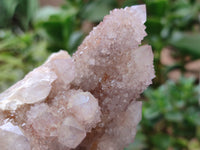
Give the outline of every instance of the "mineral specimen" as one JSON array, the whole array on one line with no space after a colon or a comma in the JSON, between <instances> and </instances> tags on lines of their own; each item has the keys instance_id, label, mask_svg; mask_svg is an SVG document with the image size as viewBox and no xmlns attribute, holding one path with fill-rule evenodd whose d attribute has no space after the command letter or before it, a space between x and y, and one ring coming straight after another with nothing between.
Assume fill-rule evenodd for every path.
<instances>
[{"instance_id":1,"label":"mineral specimen","mask_svg":"<svg viewBox=\"0 0 200 150\"><path fill-rule=\"evenodd\" d=\"M141 114L142 102L136 100L151 82L154 77L153 58L151 47L147 45L139 46L146 33L144 23L146 19L145 5L129 7L123 9L116 9L110 12L110 15L106 16L102 22L87 36L77 51L72 57L65 51L52 54L43 65L35 69L10 88L0 95L0 146L2 150L68 150L72 149L83 150L121 150L130 143L133 142L136 131L136 127L141 118Z\"/></svg>"}]
</instances>

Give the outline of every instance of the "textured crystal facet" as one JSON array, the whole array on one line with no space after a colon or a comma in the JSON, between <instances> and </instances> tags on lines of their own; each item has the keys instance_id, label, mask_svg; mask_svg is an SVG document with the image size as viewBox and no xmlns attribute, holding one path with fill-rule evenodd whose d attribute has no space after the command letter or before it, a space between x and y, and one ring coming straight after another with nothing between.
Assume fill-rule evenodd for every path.
<instances>
[{"instance_id":1,"label":"textured crystal facet","mask_svg":"<svg viewBox=\"0 0 200 150\"><path fill-rule=\"evenodd\" d=\"M64 145L70 148L76 148L85 137L86 136L86 132L84 128L85 127L82 127L80 123L76 122L78 121L72 117L67 117L63 122L60 128L59 127L58 136L59 134L58 139L58 141Z\"/></svg>"},{"instance_id":2,"label":"textured crystal facet","mask_svg":"<svg viewBox=\"0 0 200 150\"><path fill-rule=\"evenodd\" d=\"M27 139L23 134L19 128L19 127L13 125L13 124L9 122L1 126L0 127L0 148L3 150L31 150L30 144L29 143Z\"/></svg>"},{"instance_id":3,"label":"textured crystal facet","mask_svg":"<svg viewBox=\"0 0 200 150\"><path fill-rule=\"evenodd\" d=\"M0 149L5 150L15 149L16 150L65 150L76 149L97 150L120 150L133 141L136 133L136 127L141 118L142 102L135 101L145 89L151 84L154 77L153 58L153 54L150 46L146 45L140 46L142 40L146 35L144 23L146 20L146 13L144 4L111 11L98 26L94 28L79 47L72 57L67 52L62 50L57 53L52 54L44 64L27 74L24 79L18 82L0 95Z\"/></svg>"}]
</instances>

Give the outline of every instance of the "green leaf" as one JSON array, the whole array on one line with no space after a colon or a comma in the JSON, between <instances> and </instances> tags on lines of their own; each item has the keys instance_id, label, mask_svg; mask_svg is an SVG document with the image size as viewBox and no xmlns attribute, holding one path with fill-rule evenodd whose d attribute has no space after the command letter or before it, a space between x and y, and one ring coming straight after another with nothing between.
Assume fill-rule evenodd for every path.
<instances>
[{"instance_id":1,"label":"green leaf","mask_svg":"<svg viewBox=\"0 0 200 150\"><path fill-rule=\"evenodd\" d=\"M171 144L172 140L170 136L165 134L158 134L154 135L148 138L152 139L151 140L153 144L153 145L157 147L157 149L162 150L160 149L166 150Z\"/></svg>"},{"instance_id":2,"label":"green leaf","mask_svg":"<svg viewBox=\"0 0 200 150\"><path fill-rule=\"evenodd\" d=\"M21 1L16 9L16 19L20 22L20 26L21 25L23 29L28 29L30 22L33 18L33 17L35 14L38 8L38 0L21 0Z\"/></svg>"},{"instance_id":3,"label":"green leaf","mask_svg":"<svg viewBox=\"0 0 200 150\"><path fill-rule=\"evenodd\" d=\"M56 8L51 6L48 6L44 7L38 10L34 18L34 23L37 24L41 22L44 22L49 20L51 18L49 17L53 15L57 15L61 14L61 10L58 8Z\"/></svg>"},{"instance_id":4,"label":"green leaf","mask_svg":"<svg viewBox=\"0 0 200 150\"><path fill-rule=\"evenodd\" d=\"M153 106L152 106L148 108L143 108L143 115L145 119L153 119L159 116L160 114L160 113L157 107Z\"/></svg>"},{"instance_id":5,"label":"green leaf","mask_svg":"<svg viewBox=\"0 0 200 150\"><path fill-rule=\"evenodd\" d=\"M200 116L200 110L198 109L193 108L195 107L189 107L186 112L185 118L188 120L186 121L188 121L192 124L196 126L200 126L200 118L199 120Z\"/></svg>"},{"instance_id":6,"label":"green leaf","mask_svg":"<svg viewBox=\"0 0 200 150\"><path fill-rule=\"evenodd\" d=\"M147 7L147 12L152 16L162 17L164 15L166 11L166 9L168 5L168 0L145 0Z\"/></svg>"},{"instance_id":7,"label":"green leaf","mask_svg":"<svg viewBox=\"0 0 200 150\"><path fill-rule=\"evenodd\" d=\"M122 7L125 7L135 5L140 4L140 0L125 0L122 5Z\"/></svg>"},{"instance_id":8,"label":"green leaf","mask_svg":"<svg viewBox=\"0 0 200 150\"><path fill-rule=\"evenodd\" d=\"M148 19L146 23L145 23L147 27L147 30L146 30L148 34L150 34L152 36L154 34L160 35L160 33L163 27L161 23L161 19L157 17L151 17L149 18Z\"/></svg>"},{"instance_id":9,"label":"green leaf","mask_svg":"<svg viewBox=\"0 0 200 150\"><path fill-rule=\"evenodd\" d=\"M165 118L169 121L176 122L181 122L183 119L183 113L178 111L170 111L172 112L168 112L165 114Z\"/></svg>"},{"instance_id":10,"label":"green leaf","mask_svg":"<svg viewBox=\"0 0 200 150\"><path fill-rule=\"evenodd\" d=\"M75 45L75 40L73 40L75 36L73 36L73 33L75 33L77 29L76 28L78 23L77 22L76 17L78 13L78 9L72 5L72 7L55 8L53 7L45 7L39 10L34 20L34 25L36 28L40 36L48 41L49 45L48 46L51 51L56 51L60 49L65 49L69 52L71 53L73 52L75 47L77 47L77 42ZM77 40L79 40L78 37Z\"/></svg>"},{"instance_id":11,"label":"green leaf","mask_svg":"<svg viewBox=\"0 0 200 150\"><path fill-rule=\"evenodd\" d=\"M102 20L105 15L109 14L109 11L112 10L113 7L110 4L109 6L107 1L103 1L97 0L98 1L94 1L90 3L87 5L86 6L84 9L84 10L81 15L83 18L93 22L97 22Z\"/></svg>"},{"instance_id":12,"label":"green leaf","mask_svg":"<svg viewBox=\"0 0 200 150\"><path fill-rule=\"evenodd\" d=\"M197 58L199 58L200 56L200 33L185 33L175 32L172 37L170 41L169 42L171 45L177 48L178 48L179 51L185 53L185 54L189 54L194 57Z\"/></svg>"},{"instance_id":13,"label":"green leaf","mask_svg":"<svg viewBox=\"0 0 200 150\"><path fill-rule=\"evenodd\" d=\"M68 52L71 54L76 51L77 47L79 46L81 42L83 37L83 33L79 31L72 33L69 39L68 44L69 42L68 47L70 51Z\"/></svg>"},{"instance_id":14,"label":"green leaf","mask_svg":"<svg viewBox=\"0 0 200 150\"><path fill-rule=\"evenodd\" d=\"M45 7L44 7L40 9L39 10L36 14L34 18L34 24L36 25L44 23L50 21L55 21L60 22L58 21L62 22L66 19L70 17L75 16L78 12L78 10L77 9L73 7L68 9L64 9L52 7L51 6L47 6Z\"/></svg>"},{"instance_id":15,"label":"green leaf","mask_svg":"<svg viewBox=\"0 0 200 150\"><path fill-rule=\"evenodd\" d=\"M0 22L0 27L5 27L10 24L10 20L13 16L15 12L17 6L21 0L0 0L0 15L1 13Z\"/></svg>"}]
</instances>

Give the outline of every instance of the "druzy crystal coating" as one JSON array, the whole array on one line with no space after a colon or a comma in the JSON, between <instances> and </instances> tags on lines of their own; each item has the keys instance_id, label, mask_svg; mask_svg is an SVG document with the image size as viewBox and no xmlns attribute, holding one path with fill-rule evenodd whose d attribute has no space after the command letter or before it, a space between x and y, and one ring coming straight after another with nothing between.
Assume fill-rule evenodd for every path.
<instances>
[{"instance_id":1,"label":"druzy crystal coating","mask_svg":"<svg viewBox=\"0 0 200 150\"><path fill-rule=\"evenodd\" d=\"M135 101L145 89L151 84L154 77L153 54L150 46L146 45L139 46L142 40L146 35L144 23L146 20L146 12L144 4L120 9L116 9L110 12L98 26L94 28L79 47L72 57L65 51L60 51L51 55L46 62L26 75L23 80L18 82L0 95L0 146L2 150L8 150L12 149L19 150L68 150L72 149L83 150L121 150L133 141L136 133L136 127L141 118L142 101Z\"/></svg>"}]
</instances>

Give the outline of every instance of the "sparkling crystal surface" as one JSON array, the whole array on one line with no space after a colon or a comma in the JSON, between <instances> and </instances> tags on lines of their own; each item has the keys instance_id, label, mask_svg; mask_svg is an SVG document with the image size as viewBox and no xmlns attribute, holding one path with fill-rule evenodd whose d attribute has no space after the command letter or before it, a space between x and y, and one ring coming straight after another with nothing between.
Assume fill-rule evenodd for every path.
<instances>
[{"instance_id":1,"label":"sparkling crystal surface","mask_svg":"<svg viewBox=\"0 0 200 150\"><path fill-rule=\"evenodd\" d=\"M153 58L153 54L150 46L146 45L139 46L142 40L146 35L144 23L146 20L146 12L144 4L120 9L116 9L110 12L98 26L94 28L79 47L72 57L67 52L62 50L51 55L43 65L35 69L26 75L23 80L18 82L0 95L0 146L2 150L68 150L72 149L83 150L122 150L124 147L133 142L136 134L136 127L141 119L142 102L136 100L145 89L151 84L154 77Z\"/></svg>"}]
</instances>

